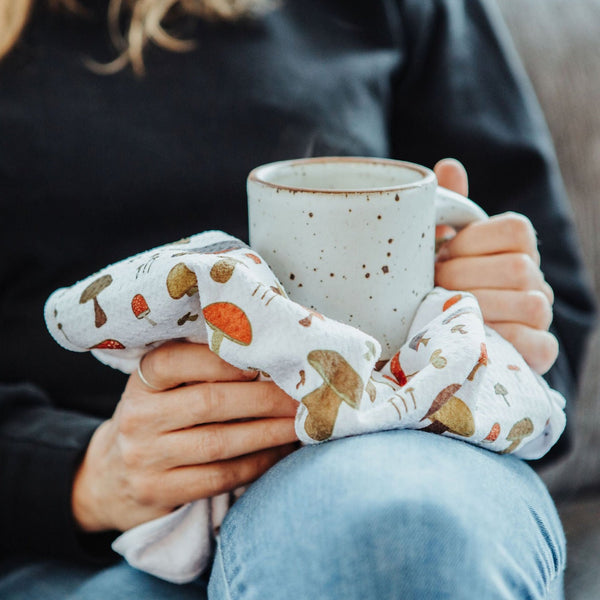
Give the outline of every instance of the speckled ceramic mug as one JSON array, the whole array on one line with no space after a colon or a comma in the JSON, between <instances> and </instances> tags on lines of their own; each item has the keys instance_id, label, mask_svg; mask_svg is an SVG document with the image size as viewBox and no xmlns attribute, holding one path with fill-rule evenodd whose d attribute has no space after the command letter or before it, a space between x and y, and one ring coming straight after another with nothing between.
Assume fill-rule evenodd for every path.
<instances>
[{"instance_id":1,"label":"speckled ceramic mug","mask_svg":"<svg viewBox=\"0 0 600 600\"><path fill-rule=\"evenodd\" d=\"M420 165L388 159L357 157L323 157L276 162L258 167L249 173L247 185L249 214L250 244L266 260L293 300L337 320L356 327L376 338L382 345L382 359L390 358L405 341L411 321L422 299L434 286L435 225L443 223L460 228L473 221L486 218L484 211L470 200L438 186L435 173Z\"/></svg>"}]
</instances>

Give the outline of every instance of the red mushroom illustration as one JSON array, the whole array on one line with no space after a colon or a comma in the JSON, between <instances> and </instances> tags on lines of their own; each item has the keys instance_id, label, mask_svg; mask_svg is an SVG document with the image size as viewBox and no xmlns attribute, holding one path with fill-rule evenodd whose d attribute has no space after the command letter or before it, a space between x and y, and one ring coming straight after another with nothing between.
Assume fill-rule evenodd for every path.
<instances>
[{"instance_id":1,"label":"red mushroom illustration","mask_svg":"<svg viewBox=\"0 0 600 600\"><path fill-rule=\"evenodd\" d=\"M525 417L513 425L506 439L512 443L499 454L511 453L515 451L522 441L525 438L531 435L534 431L534 425L530 418Z\"/></svg>"},{"instance_id":2,"label":"red mushroom illustration","mask_svg":"<svg viewBox=\"0 0 600 600\"><path fill-rule=\"evenodd\" d=\"M105 312L100 306L98 302L97 297L103 290L110 286L113 281L111 275L107 274L98 278L85 288L80 297L79 303L84 304L92 299L93 303L96 328L99 328L107 322L107 317Z\"/></svg>"},{"instance_id":3,"label":"red mushroom illustration","mask_svg":"<svg viewBox=\"0 0 600 600\"><path fill-rule=\"evenodd\" d=\"M101 349L118 350L122 350L126 347L120 342L116 340L112 339L106 339L90 348L90 349Z\"/></svg>"},{"instance_id":4,"label":"red mushroom illustration","mask_svg":"<svg viewBox=\"0 0 600 600\"><path fill-rule=\"evenodd\" d=\"M206 306L203 310L203 314L207 324L213 331L210 347L215 354L219 354L221 344L224 338L243 346L248 346L252 340L252 331L251 324L243 310L234 304L229 302L217 302Z\"/></svg>"},{"instance_id":5,"label":"red mushroom illustration","mask_svg":"<svg viewBox=\"0 0 600 600\"><path fill-rule=\"evenodd\" d=\"M473 381L476 374L480 367L487 366L489 361L487 351L486 345L482 342L480 345L480 355L477 362L468 376L466 380Z\"/></svg>"},{"instance_id":6,"label":"red mushroom illustration","mask_svg":"<svg viewBox=\"0 0 600 600\"><path fill-rule=\"evenodd\" d=\"M456 294L449 298L443 305L443 313L455 304L460 300L462 299L462 294Z\"/></svg>"},{"instance_id":7,"label":"red mushroom illustration","mask_svg":"<svg viewBox=\"0 0 600 600\"><path fill-rule=\"evenodd\" d=\"M198 285L197 278L194 272L189 269L184 263L178 263L169 272L166 283L169 295L174 299L180 299L185 295L190 296L190 297L198 292Z\"/></svg>"},{"instance_id":8,"label":"red mushroom illustration","mask_svg":"<svg viewBox=\"0 0 600 600\"><path fill-rule=\"evenodd\" d=\"M482 441L487 442L491 442L489 443L496 441L501 431L501 429L500 424L496 422L497 423L494 423L489 433L488 434Z\"/></svg>"},{"instance_id":9,"label":"red mushroom illustration","mask_svg":"<svg viewBox=\"0 0 600 600\"><path fill-rule=\"evenodd\" d=\"M359 407L364 385L361 378L341 354L332 350L312 350L307 357L308 362L319 374L323 380L323 384L302 398L302 402L308 410L308 415L304 424L305 431L311 438L317 441L327 440L331 436L341 403L344 402L354 409Z\"/></svg>"},{"instance_id":10,"label":"red mushroom illustration","mask_svg":"<svg viewBox=\"0 0 600 600\"><path fill-rule=\"evenodd\" d=\"M427 413L421 420L429 419L433 422L428 426L421 430L439 434L446 432L450 432L465 437L471 437L475 432L475 425L472 413L467 405L459 398L454 394L462 387L458 384L451 384L442 390L437 396Z\"/></svg>"},{"instance_id":11,"label":"red mushroom illustration","mask_svg":"<svg viewBox=\"0 0 600 600\"><path fill-rule=\"evenodd\" d=\"M146 319L152 326L156 326L156 322L149 317L150 311L149 307L143 295L138 293L132 298L131 305L132 310L135 316L138 320L142 319Z\"/></svg>"},{"instance_id":12,"label":"red mushroom illustration","mask_svg":"<svg viewBox=\"0 0 600 600\"><path fill-rule=\"evenodd\" d=\"M393 376L400 386L404 386L408 381L408 379L400 364L399 357L401 352L397 352L392 358L390 362L390 369Z\"/></svg>"}]
</instances>

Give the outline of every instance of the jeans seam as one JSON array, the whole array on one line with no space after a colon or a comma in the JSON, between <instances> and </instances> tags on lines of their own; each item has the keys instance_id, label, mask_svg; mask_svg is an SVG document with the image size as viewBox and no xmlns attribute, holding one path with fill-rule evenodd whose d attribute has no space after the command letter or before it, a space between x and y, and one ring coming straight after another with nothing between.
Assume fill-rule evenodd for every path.
<instances>
[{"instance_id":1,"label":"jeans seam","mask_svg":"<svg viewBox=\"0 0 600 600\"><path fill-rule=\"evenodd\" d=\"M224 564L223 555L221 549L221 543L218 543L216 551L216 558L217 566L220 570L224 584L224 589L226 596L226 600L233 600L230 592L230 586L225 569Z\"/></svg>"}]
</instances>

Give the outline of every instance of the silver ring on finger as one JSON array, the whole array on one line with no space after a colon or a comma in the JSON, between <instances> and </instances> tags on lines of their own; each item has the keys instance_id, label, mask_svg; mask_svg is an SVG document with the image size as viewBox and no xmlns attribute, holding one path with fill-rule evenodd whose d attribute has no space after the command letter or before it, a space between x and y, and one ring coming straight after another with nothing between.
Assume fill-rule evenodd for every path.
<instances>
[{"instance_id":1,"label":"silver ring on finger","mask_svg":"<svg viewBox=\"0 0 600 600\"><path fill-rule=\"evenodd\" d=\"M137 373L139 378L144 385L150 389L154 391L162 391L162 389L152 384L147 380L142 371L141 366L143 358L142 360L141 358L139 364L138 362Z\"/></svg>"}]
</instances>

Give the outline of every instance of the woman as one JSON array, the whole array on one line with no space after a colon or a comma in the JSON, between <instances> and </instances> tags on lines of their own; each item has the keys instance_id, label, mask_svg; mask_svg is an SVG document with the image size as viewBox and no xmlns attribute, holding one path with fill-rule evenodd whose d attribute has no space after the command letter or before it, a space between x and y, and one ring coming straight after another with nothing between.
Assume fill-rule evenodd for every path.
<instances>
[{"instance_id":1,"label":"woman","mask_svg":"<svg viewBox=\"0 0 600 600\"><path fill-rule=\"evenodd\" d=\"M201 346L173 343L153 351L143 360L144 381L107 370L90 357L64 353L48 336L42 322L42 305L49 293L127 255L212 227L246 238L244 176L256 164L306 155L393 156L432 166L442 156L457 156L469 169L471 196L496 218L464 230L446 245L437 265L436 284L474 291L485 317L557 390L572 396L593 313L550 140L532 94L493 8L483 1L412 0L350 3L334 0L288 1L272 8L250 2L156 1L152 0L63 2L53 11L43 2L0 2L4 60L0 64L0 181L2 196L0 428L2 493L0 500L0 597L121 598L136 593L158 598L326 598L522 598L561 598L565 557L564 537L556 512L542 483L527 464L423 432L390 432L342 440L293 452L295 404L270 384L252 381ZM224 520L213 567L192 585L177 587L133 570L110 552L115 535L192 499L212 496L256 480ZM466 193L467 175L456 161L444 161L436 167L441 184ZM176 55L149 41L177 50L196 49ZM257 8L253 18L232 18Z\"/></svg>"}]
</instances>

